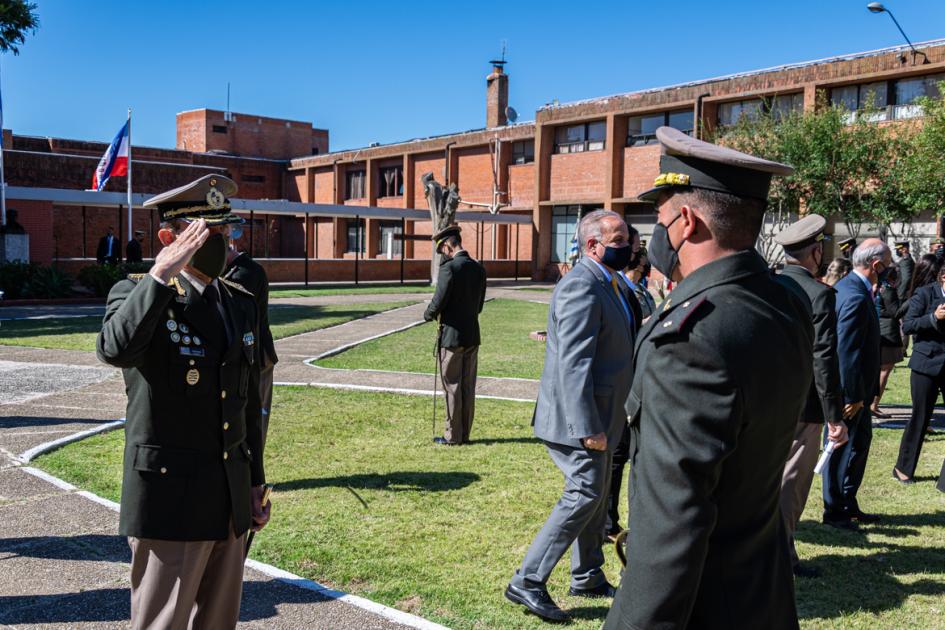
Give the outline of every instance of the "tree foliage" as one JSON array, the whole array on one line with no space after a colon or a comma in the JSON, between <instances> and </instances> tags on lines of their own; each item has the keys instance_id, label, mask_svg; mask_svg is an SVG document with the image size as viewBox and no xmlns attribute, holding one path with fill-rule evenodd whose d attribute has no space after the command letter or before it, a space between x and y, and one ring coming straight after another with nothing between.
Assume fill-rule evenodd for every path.
<instances>
[{"instance_id":1,"label":"tree foliage","mask_svg":"<svg viewBox=\"0 0 945 630\"><path fill-rule=\"evenodd\" d=\"M23 0L0 0L0 52L11 52L15 55L19 55L19 47L24 43L26 34L35 32L39 25L39 20L36 12L37 4Z\"/></svg>"}]
</instances>

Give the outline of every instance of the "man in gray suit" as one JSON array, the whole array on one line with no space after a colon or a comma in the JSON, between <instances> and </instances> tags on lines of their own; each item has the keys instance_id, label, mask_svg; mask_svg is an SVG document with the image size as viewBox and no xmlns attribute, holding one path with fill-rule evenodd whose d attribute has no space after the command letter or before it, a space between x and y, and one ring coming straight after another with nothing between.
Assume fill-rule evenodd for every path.
<instances>
[{"instance_id":1,"label":"man in gray suit","mask_svg":"<svg viewBox=\"0 0 945 630\"><path fill-rule=\"evenodd\" d=\"M641 319L640 306L619 273L627 265L631 252L627 224L614 212L601 210L589 213L580 221L577 237L585 255L556 286L549 312L545 362L533 420L534 431L565 478L565 490L527 552L504 594L511 601L521 605L545 620L564 621L570 617L555 604L546 590L547 579L567 549L572 546L571 595L594 597L612 597L615 591L602 571L604 560L602 547L613 452L620 439L627 417L625 405L633 377L632 360L634 338Z\"/></svg>"}]
</instances>

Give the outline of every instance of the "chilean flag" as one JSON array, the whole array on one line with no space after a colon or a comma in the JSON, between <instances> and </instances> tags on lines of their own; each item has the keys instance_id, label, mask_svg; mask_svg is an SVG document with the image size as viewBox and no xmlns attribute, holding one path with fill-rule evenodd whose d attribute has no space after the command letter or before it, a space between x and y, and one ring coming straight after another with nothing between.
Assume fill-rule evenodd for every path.
<instances>
[{"instance_id":1,"label":"chilean flag","mask_svg":"<svg viewBox=\"0 0 945 630\"><path fill-rule=\"evenodd\" d=\"M119 176L128 174L129 138L129 120L121 129L113 140L100 161L93 175L92 188L98 191L103 190L109 178L114 175Z\"/></svg>"}]
</instances>

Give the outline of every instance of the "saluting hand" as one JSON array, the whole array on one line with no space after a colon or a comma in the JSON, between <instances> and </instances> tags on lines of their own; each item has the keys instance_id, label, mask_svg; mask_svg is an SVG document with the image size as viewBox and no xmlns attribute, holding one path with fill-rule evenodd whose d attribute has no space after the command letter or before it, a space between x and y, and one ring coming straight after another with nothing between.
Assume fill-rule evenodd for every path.
<instances>
[{"instance_id":1,"label":"saluting hand","mask_svg":"<svg viewBox=\"0 0 945 630\"><path fill-rule=\"evenodd\" d=\"M271 507L271 500L267 502L265 506L261 505L262 499L264 492L264 486L255 486L251 488L252 510L252 521L253 519L252 531L257 532L264 528L270 519Z\"/></svg>"},{"instance_id":2,"label":"saluting hand","mask_svg":"<svg viewBox=\"0 0 945 630\"><path fill-rule=\"evenodd\" d=\"M204 219L191 223L188 227L178 234L173 242L163 248L157 255L149 274L162 283L166 284L181 271L190 260L196 251L202 246L209 236L209 230Z\"/></svg>"},{"instance_id":3,"label":"saluting hand","mask_svg":"<svg viewBox=\"0 0 945 630\"><path fill-rule=\"evenodd\" d=\"M607 437L605 433L599 433L583 438L582 441L584 447L589 450L604 451L607 449Z\"/></svg>"}]
</instances>

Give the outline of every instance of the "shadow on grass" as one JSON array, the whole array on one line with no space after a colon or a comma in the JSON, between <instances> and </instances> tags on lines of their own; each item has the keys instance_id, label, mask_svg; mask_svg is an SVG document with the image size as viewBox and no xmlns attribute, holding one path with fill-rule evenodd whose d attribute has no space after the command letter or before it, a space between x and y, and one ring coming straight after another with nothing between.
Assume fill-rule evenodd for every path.
<instances>
[{"instance_id":1,"label":"shadow on grass","mask_svg":"<svg viewBox=\"0 0 945 630\"><path fill-rule=\"evenodd\" d=\"M912 595L945 596L945 567L937 553L921 545L907 545L885 541L873 541L868 538L870 534L899 538L920 535L919 527L940 526L945 522L945 511L924 514L884 515L882 524L865 527L858 532L839 531L816 525L798 529L797 539L824 545L854 548L873 551L866 555L842 555L829 553L814 557L809 561L823 570L823 578L811 580L799 580L796 584L799 617L803 619L824 618L835 618L861 611L877 613L898 608ZM902 580L916 574L930 574L934 576L907 583ZM828 585L843 585L833 589Z\"/></svg>"},{"instance_id":2,"label":"shadow on grass","mask_svg":"<svg viewBox=\"0 0 945 630\"><path fill-rule=\"evenodd\" d=\"M0 418L0 430L20 428L42 427L47 426L47 427L70 424L91 424L95 425L106 424L114 420L108 420L84 418L61 418L18 416L4 416Z\"/></svg>"},{"instance_id":3,"label":"shadow on grass","mask_svg":"<svg viewBox=\"0 0 945 630\"><path fill-rule=\"evenodd\" d=\"M527 444L536 443L540 443L539 439L535 437L519 437L515 438L497 438L477 439L473 439L468 442L468 445L474 446L479 445L488 445L499 444L518 443Z\"/></svg>"},{"instance_id":4,"label":"shadow on grass","mask_svg":"<svg viewBox=\"0 0 945 630\"><path fill-rule=\"evenodd\" d=\"M478 474L467 472L407 472L357 474L345 476L303 479L277 483L276 488L280 491L334 487L368 490L382 490L400 492L430 492L456 490L464 488L481 479Z\"/></svg>"}]
</instances>

